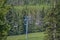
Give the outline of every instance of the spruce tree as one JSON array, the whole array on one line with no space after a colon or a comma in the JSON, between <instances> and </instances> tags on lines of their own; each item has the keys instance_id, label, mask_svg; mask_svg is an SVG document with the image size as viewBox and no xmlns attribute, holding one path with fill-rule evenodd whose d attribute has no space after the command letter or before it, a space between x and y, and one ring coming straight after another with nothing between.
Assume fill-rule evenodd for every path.
<instances>
[{"instance_id":1,"label":"spruce tree","mask_svg":"<svg viewBox=\"0 0 60 40\"><path fill-rule=\"evenodd\" d=\"M9 27L10 27L6 21L6 17L5 16L9 9L9 6L5 5L6 1L7 0L0 0L0 40L5 40L8 34Z\"/></svg>"}]
</instances>

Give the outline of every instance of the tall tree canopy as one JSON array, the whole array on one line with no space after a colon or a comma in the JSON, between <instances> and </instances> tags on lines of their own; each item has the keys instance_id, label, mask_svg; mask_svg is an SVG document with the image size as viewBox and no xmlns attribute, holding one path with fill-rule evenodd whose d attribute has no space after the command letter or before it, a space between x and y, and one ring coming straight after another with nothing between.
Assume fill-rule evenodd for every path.
<instances>
[{"instance_id":1,"label":"tall tree canopy","mask_svg":"<svg viewBox=\"0 0 60 40\"><path fill-rule=\"evenodd\" d=\"M57 0L57 3L53 6L51 10L48 11L48 14L47 12L45 18L46 20L45 21L48 27L47 28L48 32L47 30L48 34L48 39L46 40L60 40L60 33L59 35L60 31L60 26L59 28L60 21L60 17L59 19L60 15L60 3L58 1L60 0Z\"/></svg>"},{"instance_id":2,"label":"tall tree canopy","mask_svg":"<svg viewBox=\"0 0 60 40\"><path fill-rule=\"evenodd\" d=\"M10 27L6 21L6 17L5 16L8 11L10 7L11 6L8 6L4 3L6 3L6 0L0 0L0 40L5 40L6 39L9 28Z\"/></svg>"}]
</instances>

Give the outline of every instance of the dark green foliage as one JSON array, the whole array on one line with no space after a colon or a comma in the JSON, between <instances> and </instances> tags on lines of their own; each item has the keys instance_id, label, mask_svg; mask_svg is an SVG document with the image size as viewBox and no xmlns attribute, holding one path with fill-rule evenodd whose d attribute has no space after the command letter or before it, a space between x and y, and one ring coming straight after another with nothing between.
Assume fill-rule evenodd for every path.
<instances>
[{"instance_id":1,"label":"dark green foliage","mask_svg":"<svg viewBox=\"0 0 60 40\"><path fill-rule=\"evenodd\" d=\"M50 5L50 3L53 3L52 0L8 0L7 3L7 4L11 4L9 5L13 4L15 6L22 5L20 6L27 5L39 5L43 4L41 5L45 4Z\"/></svg>"},{"instance_id":2,"label":"dark green foliage","mask_svg":"<svg viewBox=\"0 0 60 40\"><path fill-rule=\"evenodd\" d=\"M60 23L60 17L59 19L60 13L60 4L57 2L54 8L54 5L51 10L49 10L45 17L46 20L45 21L47 25L47 28L48 32L47 30L48 34L48 39L45 40L60 40L60 34L59 36L60 31L60 27L58 26ZM58 7L58 5L59 5L59 6Z\"/></svg>"},{"instance_id":3,"label":"dark green foliage","mask_svg":"<svg viewBox=\"0 0 60 40\"><path fill-rule=\"evenodd\" d=\"M60 13L60 8L59 8L60 7L59 0L14 0L14 1L11 0L11 1L8 1L8 4L11 4L14 5L14 9L11 10L13 14L13 16L11 17L12 19L10 19L13 23L11 23L9 22L11 25L12 26L11 32L16 34L22 34L22 33L25 33L26 30L24 25L24 16L28 15L30 20L29 20L29 28L28 28L28 31L30 34L31 32L41 32L42 30L46 30L48 34L48 39L47 40L59 40L59 37L60 37L59 32L60 32L60 28L59 25L60 25L59 21L60 22L60 18L59 17L60 17L60 14L59 13ZM17 27L14 27L14 25L13 24L15 24L16 25L17 24L18 26ZM55 7L53 7L55 5ZM14 10L14 12L12 10ZM38 25L37 23L39 23ZM19 5L21 5L19 6ZM54 3L55 3L55 4ZM57 3L57 4L56 3ZM56 4L56 5L55 4ZM12 14L11 14L12 15ZM9 15L8 15L9 16ZM44 18L44 19L43 19ZM14 22L13 21L14 21ZM56 39L57 38L57 39Z\"/></svg>"},{"instance_id":4,"label":"dark green foliage","mask_svg":"<svg viewBox=\"0 0 60 40\"><path fill-rule=\"evenodd\" d=\"M7 20L8 22L11 26L11 30L9 31L9 35L13 35L24 34L26 31L26 27L24 25L24 16L28 15L29 19L29 24L28 31L29 33L34 32L40 32L45 31L45 28L43 26L43 19L45 14L43 13L47 13L44 11L46 11L50 8L48 7L50 6L42 7L43 5L39 6L26 6L28 7L24 6L12 6L15 7L11 9L6 16L7 16ZM13 27L16 25L17 25L17 27Z\"/></svg>"},{"instance_id":5,"label":"dark green foliage","mask_svg":"<svg viewBox=\"0 0 60 40\"><path fill-rule=\"evenodd\" d=\"M9 28L10 30L10 27L6 21L6 16L5 18L6 13L10 10L9 9L10 6L3 5L6 3L6 0L0 0L0 40L5 40L8 34Z\"/></svg>"}]
</instances>

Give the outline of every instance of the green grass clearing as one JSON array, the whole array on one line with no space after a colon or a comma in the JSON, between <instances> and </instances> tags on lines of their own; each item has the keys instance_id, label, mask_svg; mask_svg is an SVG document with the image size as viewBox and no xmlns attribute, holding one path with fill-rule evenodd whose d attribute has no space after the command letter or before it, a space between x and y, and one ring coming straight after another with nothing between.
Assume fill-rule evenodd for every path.
<instances>
[{"instance_id":1,"label":"green grass clearing","mask_svg":"<svg viewBox=\"0 0 60 40\"><path fill-rule=\"evenodd\" d=\"M43 33L45 32L41 32L37 33L32 33L28 34L28 40L44 40L46 34ZM26 35L25 34L23 35L11 36L8 37L7 40L26 40L26 36L25 38Z\"/></svg>"}]
</instances>

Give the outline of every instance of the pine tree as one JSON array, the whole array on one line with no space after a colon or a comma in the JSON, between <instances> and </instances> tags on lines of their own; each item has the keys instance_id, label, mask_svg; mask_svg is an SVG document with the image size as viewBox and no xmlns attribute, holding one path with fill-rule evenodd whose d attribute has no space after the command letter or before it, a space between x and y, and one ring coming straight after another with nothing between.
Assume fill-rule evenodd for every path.
<instances>
[{"instance_id":1,"label":"pine tree","mask_svg":"<svg viewBox=\"0 0 60 40\"><path fill-rule=\"evenodd\" d=\"M48 32L47 30L48 34L48 39L46 40L60 40L59 37L60 39L60 34L59 36L60 30L60 26L59 28L60 20L59 18L60 14L60 3L56 3L55 7L54 7L50 10L49 11L46 15L45 18L47 20L45 20L48 27L47 28ZM58 0L58 1L59 1L60 0Z\"/></svg>"},{"instance_id":2,"label":"pine tree","mask_svg":"<svg viewBox=\"0 0 60 40\"><path fill-rule=\"evenodd\" d=\"M0 40L5 40L8 34L9 28L10 27L6 21L6 17L5 16L9 9L9 6L5 5L6 1L7 0L0 0Z\"/></svg>"}]
</instances>

